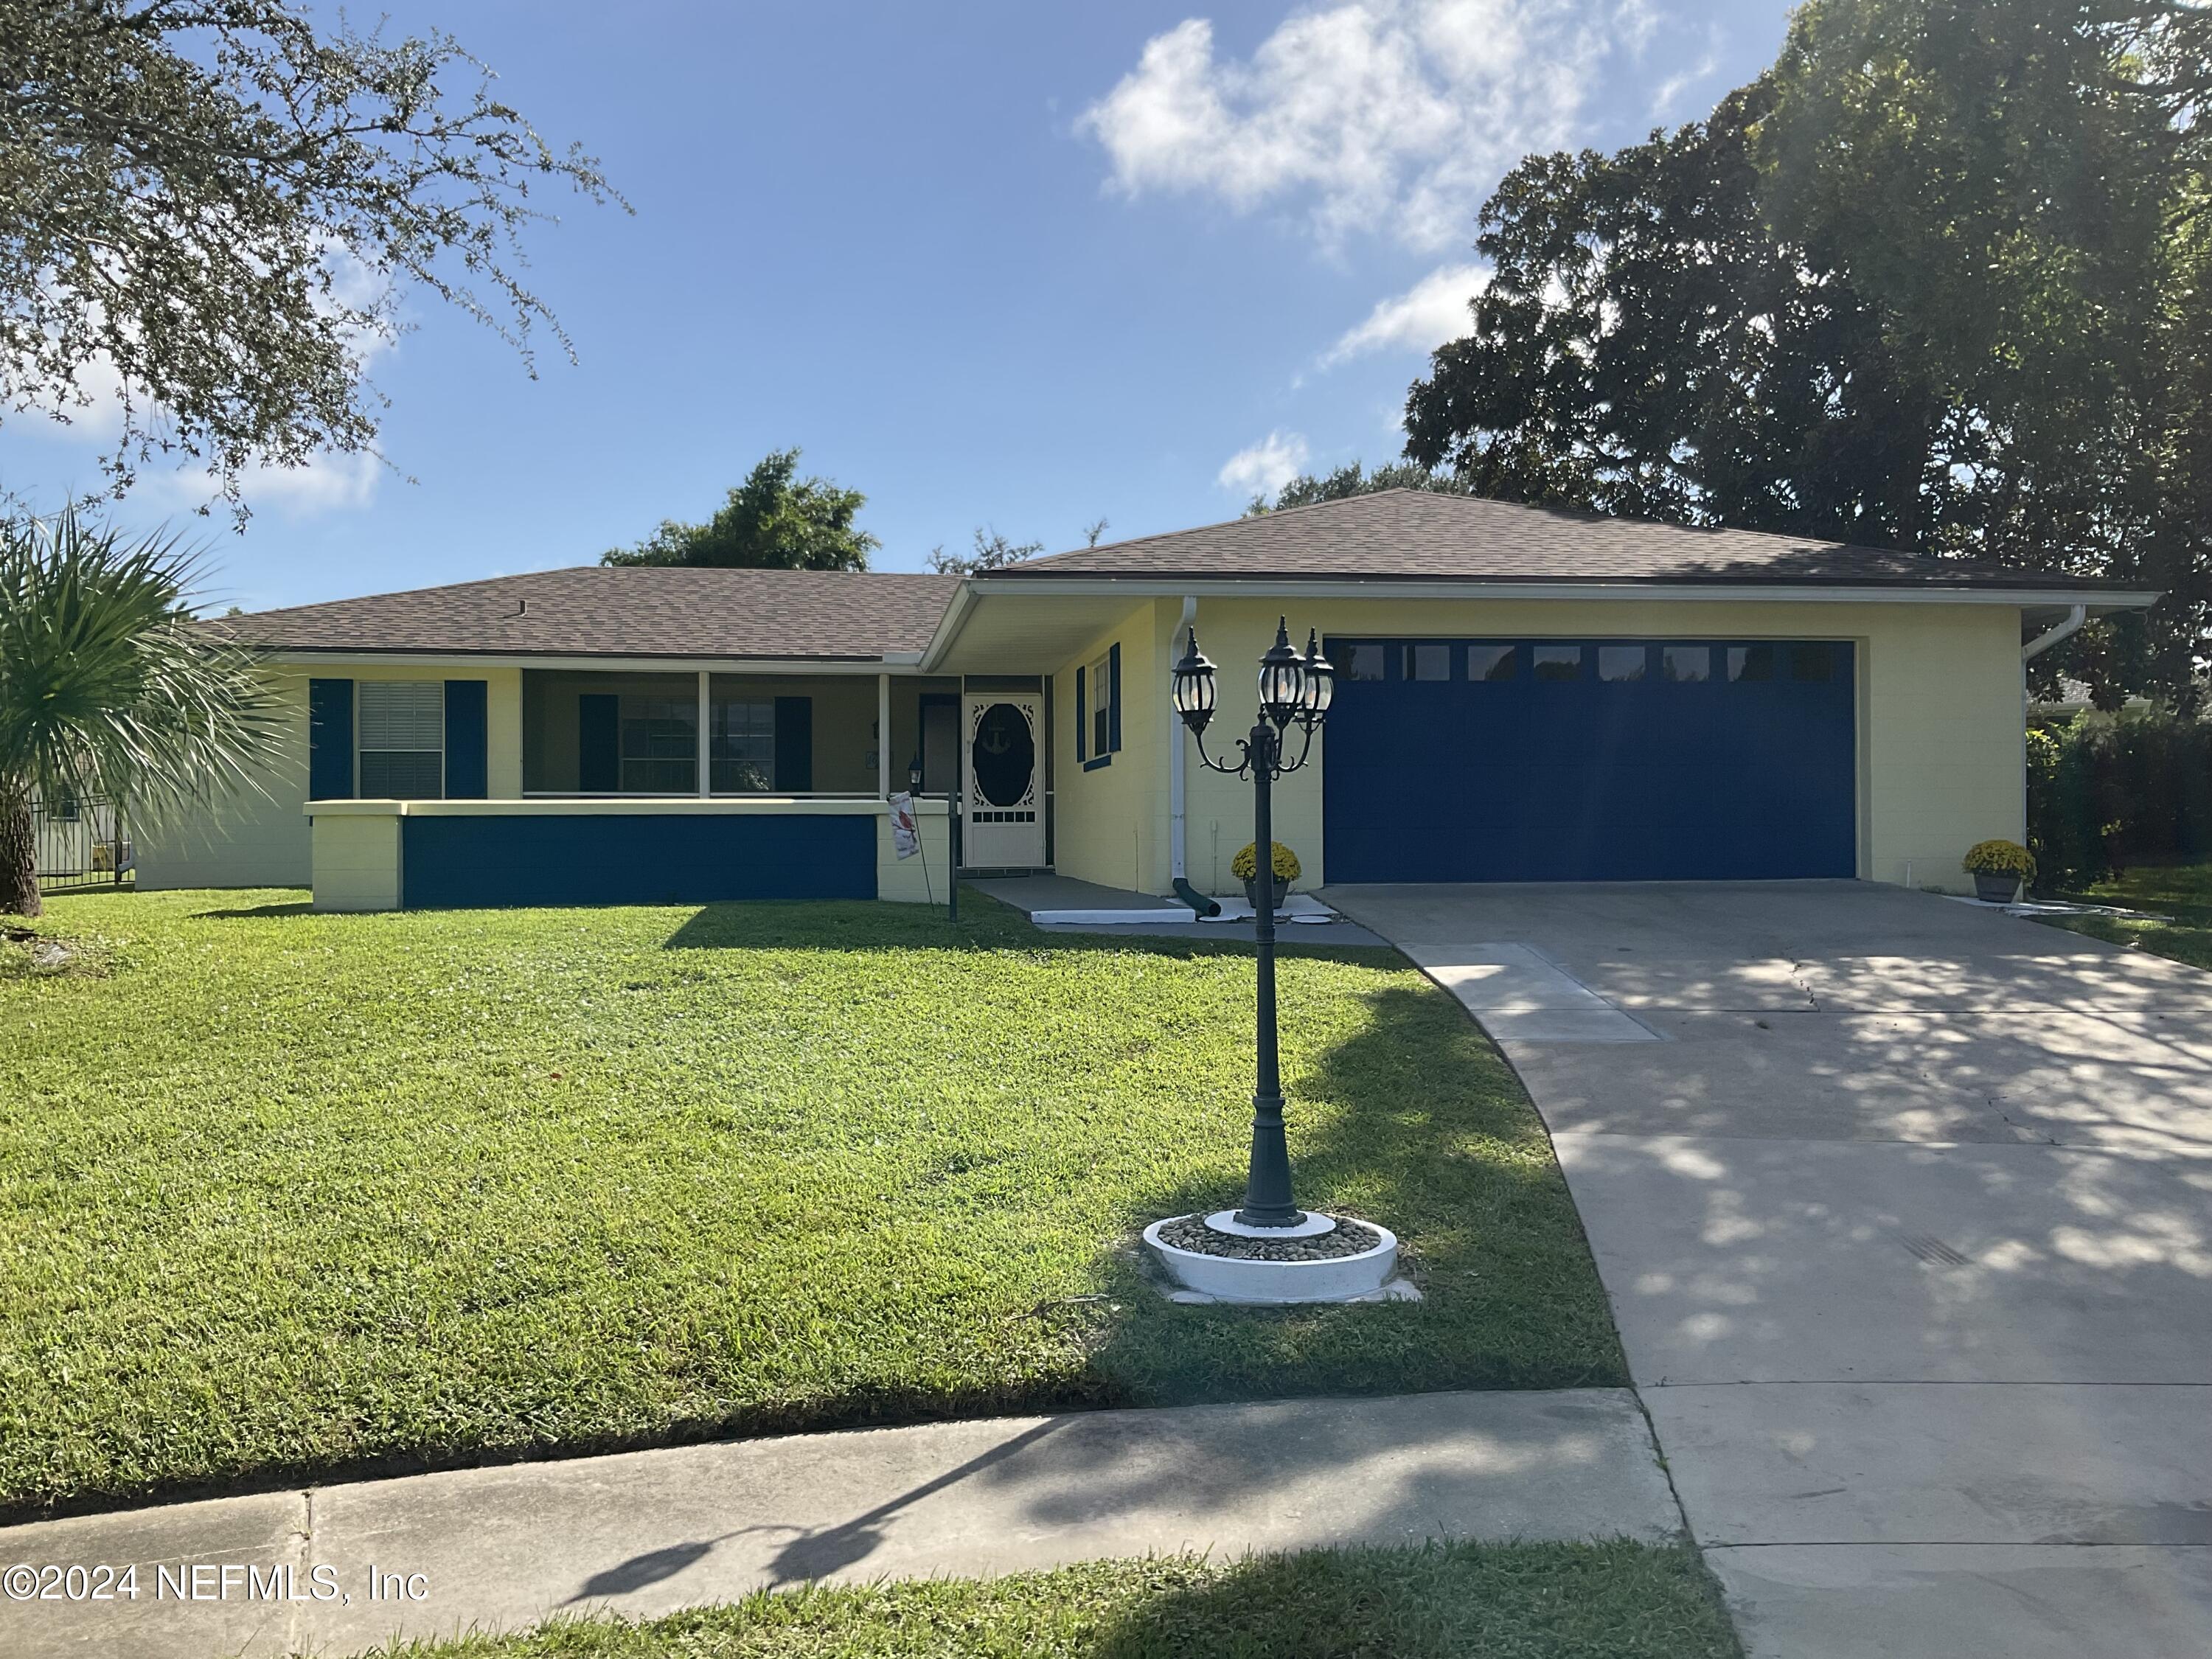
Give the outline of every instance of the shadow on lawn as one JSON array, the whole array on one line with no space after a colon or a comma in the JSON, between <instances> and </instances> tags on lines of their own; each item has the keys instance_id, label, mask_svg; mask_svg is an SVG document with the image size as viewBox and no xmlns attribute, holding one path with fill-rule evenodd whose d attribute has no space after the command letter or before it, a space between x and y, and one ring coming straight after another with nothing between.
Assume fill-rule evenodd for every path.
<instances>
[{"instance_id":1,"label":"shadow on lawn","mask_svg":"<svg viewBox=\"0 0 2212 1659\"><path fill-rule=\"evenodd\" d=\"M191 913L189 919L195 921L219 921L247 920L308 915L315 913L311 901L296 901L233 908L216 909Z\"/></svg>"},{"instance_id":2,"label":"shadow on lawn","mask_svg":"<svg viewBox=\"0 0 2212 1659\"><path fill-rule=\"evenodd\" d=\"M868 951L919 949L983 952L1006 950L1031 951L1135 951L1179 960L1254 953L1252 941L1046 932L1034 926L1021 910L963 885L959 921L948 921L943 905L889 904L867 901L755 901L713 903L696 909L663 944L665 951L793 949ZM1388 946L1310 945L1282 940L1279 954L1371 965L1396 953Z\"/></svg>"},{"instance_id":3,"label":"shadow on lawn","mask_svg":"<svg viewBox=\"0 0 2212 1659\"><path fill-rule=\"evenodd\" d=\"M1110 1613L1084 1652L1086 1659L1155 1659L1162 1654L1227 1653L1342 1659L1388 1653L1394 1659L1437 1659L1479 1653L1538 1652L1570 1659L1736 1659L1741 1655L1717 1587L1690 1551L1608 1540L1583 1544L1428 1542L1418 1549L1332 1549L1248 1558L1177 1584L1167 1583Z\"/></svg>"}]
</instances>

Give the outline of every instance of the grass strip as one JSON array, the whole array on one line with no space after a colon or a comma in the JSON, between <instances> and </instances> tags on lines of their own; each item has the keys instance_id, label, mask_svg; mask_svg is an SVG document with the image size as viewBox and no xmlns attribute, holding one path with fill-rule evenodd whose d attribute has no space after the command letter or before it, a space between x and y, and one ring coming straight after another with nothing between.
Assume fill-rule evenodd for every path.
<instances>
[{"instance_id":1,"label":"grass strip","mask_svg":"<svg viewBox=\"0 0 2212 1659\"><path fill-rule=\"evenodd\" d=\"M382 1659L1739 1659L1741 1652L1714 1585L1692 1549L1613 1542L1583 1544L1472 1544L1302 1553L1219 1563L1188 1557L1103 1562L988 1580L939 1579L769 1593L639 1624L606 1618L558 1620L523 1634L415 1644L379 1650Z\"/></svg>"}]
</instances>

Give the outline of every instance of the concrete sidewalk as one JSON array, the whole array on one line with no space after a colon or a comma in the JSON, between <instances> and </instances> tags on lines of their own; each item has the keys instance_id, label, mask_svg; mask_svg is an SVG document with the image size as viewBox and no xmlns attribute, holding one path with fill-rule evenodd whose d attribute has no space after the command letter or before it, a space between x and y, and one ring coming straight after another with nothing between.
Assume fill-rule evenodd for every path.
<instances>
[{"instance_id":1,"label":"concrete sidewalk","mask_svg":"<svg viewBox=\"0 0 2212 1659\"><path fill-rule=\"evenodd\" d=\"M1081 1413L760 1440L410 1477L0 1528L0 1565L138 1565L137 1601L0 1602L0 1650L10 1659L198 1659L206 1655L349 1654L392 1638L526 1626L554 1612L605 1608L641 1617L803 1581L1003 1573L1080 1560L1194 1549L1224 1555L1333 1545L1415 1543L1428 1538L1676 1538L1680 1519L1634 1397L1628 1390L1462 1393ZM160 1597L157 1566L189 1585L193 1565L207 1601ZM277 1566L292 1571L270 1594L299 1601L252 1599ZM313 1600L326 1586L346 1599Z\"/></svg>"}]
</instances>

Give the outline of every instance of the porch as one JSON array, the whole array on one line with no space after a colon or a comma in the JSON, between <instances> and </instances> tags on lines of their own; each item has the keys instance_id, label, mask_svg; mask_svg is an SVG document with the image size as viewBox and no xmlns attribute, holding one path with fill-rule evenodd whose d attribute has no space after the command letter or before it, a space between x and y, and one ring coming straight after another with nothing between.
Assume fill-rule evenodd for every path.
<instances>
[{"instance_id":1,"label":"porch","mask_svg":"<svg viewBox=\"0 0 2212 1659\"><path fill-rule=\"evenodd\" d=\"M959 679L875 674L525 670L521 673L521 777L523 799L883 799L908 788L911 769L920 765L924 793L944 794L957 779Z\"/></svg>"},{"instance_id":2,"label":"porch","mask_svg":"<svg viewBox=\"0 0 2212 1659\"><path fill-rule=\"evenodd\" d=\"M315 906L325 910L714 902L736 899L874 899L942 902L952 875L946 796L963 779L963 681L907 672L644 665L519 667L479 680L379 677L312 682L311 770L320 781L307 802ZM919 855L898 858L890 797L910 790L918 772ZM1030 807L1041 833L1046 808L1043 773L1048 750L1040 690L1029 697L1036 763ZM970 715L1006 717L990 699L967 693Z\"/></svg>"}]
</instances>

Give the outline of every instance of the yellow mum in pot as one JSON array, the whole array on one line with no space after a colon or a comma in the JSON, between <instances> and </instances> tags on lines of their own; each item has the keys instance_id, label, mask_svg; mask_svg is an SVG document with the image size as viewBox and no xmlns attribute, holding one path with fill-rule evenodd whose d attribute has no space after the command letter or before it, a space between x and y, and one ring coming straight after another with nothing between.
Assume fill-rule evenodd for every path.
<instances>
[{"instance_id":1,"label":"yellow mum in pot","mask_svg":"<svg viewBox=\"0 0 2212 1659\"><path fill-rule=\"evenodd\" d=\"M1296 854L1280 842L1272 842L1272 868L1277 880L1285 884L1297 879L1303 871ZM1232 875L1240 881L1254 881L1257 873L1256 842L1248 843L1233 856L1231 865Z\"/></svg>"},{"instance_id":2,"label":"yellow mum in pot","mask_svg":"<svg viewBox=\"0 0 2212 1659\"><path fill-rule=\"evenodd\" d=\"M2033 854L2025 848L2008 840L1995 839L1980 842L1969 849L1961 863L1965 871L1970 873L2011 876L2024 880L2033 878L2037 867Z\"/></svg>"}]
</instances>

